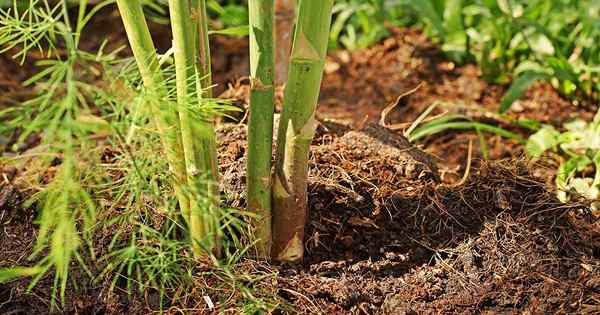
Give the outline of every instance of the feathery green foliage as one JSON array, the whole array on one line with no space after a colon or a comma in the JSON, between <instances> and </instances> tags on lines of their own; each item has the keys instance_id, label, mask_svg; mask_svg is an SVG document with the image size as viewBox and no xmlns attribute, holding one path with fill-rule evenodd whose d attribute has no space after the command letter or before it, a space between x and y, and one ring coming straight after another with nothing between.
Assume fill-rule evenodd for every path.
<instances>
[{"instance_id":1,"label":"feathery green foliage","mask_svg":"<svg viewBox=\"0 0 600 315\"><path fill-rule=\"evenodd\" d=\"M214 218L223 239L225 254L229 255L248 241L243 223L244 213L212 206L214 201L197 192L199 185L205 185L202 180L189 184L178 181L173 171L169 171L169 163L156 154L165 146L165 130L170 131L177 121L175 111L177 99L176 76L171 53L158 57L152 47L137 60L151 66L138 68L133 59L118 59L119 49L105 54L103 43L98 51L88 52L79 48L80 36L93 15L115 1L99 1L93 6L82 0L74 7L67 1L30 0L27 6L17 3L0 11L1 47L16 52L15 57L24 60L32 49L41 50L48 59L37 62L42 70L25 82L37 93L33 98L0 111L2 122L0 134L19 134L18 140L11 150L16 152L30 135L41 135L41 144L25 153L3 161L22 167L31 167L37 173L21 178L37 188L29 202L39 208L39 232L30 267L17 267L0 270L0 281L5 282L23 276L33 277L31 287L48 274L54 277L53 307L59 299L64 303L66 288L78 284L68 281L72 268L80 269L93 278L101 265L106 270L99 279L113 278L135 245L133 265L127 265L127 272L119 271L122 276L140 284L139 289L160 287L174 292L173 288L193 283L188 270L197 262L192 255L192 243L187 225L178 221L176 195L193 194L198 201L192 209ZM195 73L188 82L191 92L184 108L195 120L206 119L232 109L228 104L205 97L209 94L196 84L200 79ZM109 252L99 256L94 250L97 231L114 233ZM26 31L30 29L38 30L33 38ZM211 257L212 264L221 262ZM69 13L77 13L74 21ZM167 137L167 142L177 138ZM158 128L162 121L164 129Z\"/></svg>"},{"instance_id":2,"label":"feathery green foliage","mask_svg":"<svg viewBox=\"0 0 600 315\"><path fill-rule=\"evenodd\" d=\"M93 257L91 238L96 217L96 204L82 181L95 181L93 172L98 152L90 149L93 144L90 135L106 124L100 119L91 118L92 109L87 100L99 92L97 87L88 84L83 78L92 70L90 63L110 64L114 58L113 54L105 55L101 52L90 54L79 50L79 31L84 28L94 10L87 11L87 0L81 3L77 19L72 23L68 14L66 2L53 3L43 0L31 0L24 10L14 2L12 6L1 11L0 16L2 31L0 43L6 49L17 49L15 56L23 61L31 49L41 50L50 58L56 53L55 48L60 44L65 46L66 55L38 63L44 69L25 83L39 88L37 96L18 107L13 107L0 112L1 116L7 118L2 131L15 130L25 125L17 144L33 133L44 133L41 146L46 151L40 156L43 167L50 167L51 163L59 161L55 174L45 188L34 194L32 201L37 201L40 207L38 222L40 229L33 257L37 257L47 250L45 255L33 269L26 269L25 275L32 275L32 270L40 271L33 280L34 285L49 269L54 268L54 289L60 289L60 296L63 302L71 264L75 261L83 262L81 250L85 245L91 251L85 255ZM102 1L95 8L106 6ZM78 154L80 150L89 150L83 154ZM28 30L36 31L28 34Z\"/></svg>"}]
</instances>

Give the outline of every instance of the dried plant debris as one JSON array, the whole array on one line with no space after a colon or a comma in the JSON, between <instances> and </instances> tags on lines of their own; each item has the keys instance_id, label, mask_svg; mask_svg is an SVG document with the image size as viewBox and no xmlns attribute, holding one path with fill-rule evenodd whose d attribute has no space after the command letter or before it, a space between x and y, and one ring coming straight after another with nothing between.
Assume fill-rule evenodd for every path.
<instances>
[{"instance_id":1,"label":"dried plant debris","mask_svg":"<svg viewBox=\"0 0 600 315\"><path fill-rule=\"evenodd\" d=\"M284 272L284 285L296 288L298 293L310 297L313 304L307 304L301 299L290 297L308 314L314 306L342 314L381 313L385 314L494 313L500 312L567 313L591 311L599 307L596 297L600 278L600 262L597 257L600 233L585 202L565 204L558 201L553 191L548 191L543 180L533 176L527 163L499 162L482 166L463 186L450 188L442 186L423 185L408 193L400 190L386 197L386 214L374 217L364 224L365 220L338 220L337 224L324 224L345 214L352 217L355 210L347 209L334 215L329 211L320 211L312 216L313 234L320 234L320 242L309 242L313 247L305 265L294 267Z\"/></svg>"},{"instance_id":2,"label":"dried plant debris","mask_svg":"<svg viewBox=\"0 0 600 315\"><path fill-rule=\"evenodd\" d=\"M319 134L313 143L310 173L310 220L307 227L307 256L303 264L279 267L278 293L300 311L307 313L343 314L382 313L393 314L504 312L581 312L599 307L594 295L600 282L598 253L600 237L594 214L589 211L589 203L578 201L565 204L556 199L556 193L548 189L545 177L535 176L543 165L521 161L485 163L473 170L468 180L459 186L447 186L436 182L436 167L429 155L403 142L401 137L379 127L367 126L364 130ZM229 125L220 130L223 136L234 141L222 143L220 151L231 165L223 187L227 201L233 205L243 204L244 130L242 126Z\"/></svg>"}]
</instances>

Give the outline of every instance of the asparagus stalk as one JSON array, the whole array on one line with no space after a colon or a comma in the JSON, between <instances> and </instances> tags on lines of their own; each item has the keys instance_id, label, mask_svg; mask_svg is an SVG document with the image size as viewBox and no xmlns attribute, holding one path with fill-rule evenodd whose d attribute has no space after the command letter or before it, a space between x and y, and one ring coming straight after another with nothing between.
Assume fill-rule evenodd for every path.
<instances>
[{"instance_id":1,"label":"asparagus stalk","mask_svg":"<svg viewBox=\"0 0 600 315\"><path fill-rule=\"evenodd\" d=\"M212 248L209 239L210 228L209 215L203 216L202 211L206 205L199 205L197 188L200 180L199 175L203 173L209 173L213 170L204 168L202 151L209 148L199 146L195 138L197 135L194 131L194 124L198 122L191 115L188 107L192 100L196 85L192 84L196 79L195 55L196 43L193 32L189 0L169 0L169 8L173 38L173 43L176 73L177 99L182 138L187 174L187 181L190 189L193 193L190 199L191 209L189 223L194 254L199 256L202 252L202 243L209 241L205 246Z\"/></svg>"},{"instance_id":2,"label":"asparagus stalk","mask_svg":"<svg viewBox=\"0 0 600 315\"><path fill-rule=\"evenodd\" d=\"M255 224L255 235L258 239L257 246L258 255L263 258L270 258L271 238L271 170L274 104L274 41L273 34L274 12L274 0L249 0L250 42L251 87L250 98L250 111L248 127L247 187L248 209L258 214L258 218Z\"/></svg>"},{"instance_id":3,"label":"asparagus stalk","mask_svg":"<svg viewBox=\"0 0 600 315\"><path fill-rule=\"evenodd\" d=\"M160 84L163 80L156 52L143 12L140 0L116 0L135 59L142 77L145 88L151 92L156 93L159 98L166 95L165 85ZM175 109L167 106L161 106L160 101L151 101L149 104L154 123L157 127L169 166L171 172L175 178L174 188L183 216L187 221L190 211L190 204L186 194L182 191L182 186L186 181L186 168L184 159L182 142L179 132L179 123L177 119Z\"/></svg>"},{"instance_id":4,"label":"asparagus stalk","mask_svg":"<svg viewBox=\"0 0 600 315\"><path fill-rule=\"evenodd\" d=\"M194 33L193 39L195 47L195 51L197 78L196 84L201 106L205 105L213 98L212 89L211 62L208 28L208 18L206 10L206 0L191 0L192 26ZM209 112L194 124L196 135L195 140L198 146L203 148L202 160L200 158L201 167L207 175L204 190L209 200L209 209L215 210L219 207L220 197L220 193L218 183L219 178L218 169L217 145L215 129L215 117ZM212 238L215 242L213 248L214 253L220 255L218 220L217 213L210 213L205 218L205 223L209 231L213 232Z\"/></svg>"},{"instance_id":5,"label":"asparagus stalk","mask_svg":"<svg viewBox=\"0 0 600 315\"><path fill-rule=\"evenodd\" d=\"M334 0L300 0L299 5L299 12L295 31L287 83L284 95L284 103L278 131L278 145L276 155L273 185L273 240L272 255L276 260L294 262L302 259L304 251L303 241L305 224L307 216L307 184L309 149L317 124L315 115L326 54L331 20L331 13Z\"/></svg>"},{"instance_id":6,"label":"asparagus stalk","mask_svg":"<svg viewBox=\"0 0 600 315\"><path fill-rule=\"evenodd\" d=\"M192 15L193 29L197 30L197 36L194 37L196 48L197 53L198 51L198 69L201 87L202 95L207 98L211 98L212 96L211 58L208 31L208 19L206 9L206 0L192 0Z\"/></svg>"}]
</instances>

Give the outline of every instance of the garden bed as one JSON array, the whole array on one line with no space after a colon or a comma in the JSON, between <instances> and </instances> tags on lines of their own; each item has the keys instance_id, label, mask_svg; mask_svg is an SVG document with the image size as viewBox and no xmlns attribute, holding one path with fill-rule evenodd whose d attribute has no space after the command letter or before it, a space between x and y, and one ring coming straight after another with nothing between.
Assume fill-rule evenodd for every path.
<instances>
[{"instance_id":1,"label":"garden bed","mask_svg":"<svg viewBox=\"0 0 600 315\"><path fill-rule=\"evenodd\" d=\"M589 203L576 200L564 205L557 200L551 185L554 169L540 162L530 162L522 159L523 145L496 135L486 135L490 161L483 161L477 132L450 132L427 139L415 148L397 131L390 131L376 124L383 109L391 103L399 102L387 119L394 123L410 123L436 100L456 104L459 111L480 114L485 121L518 132L524 132L477 109L497 110L504 88L481 81L476 65L458 67L443 58L439 50L417 30L399 29L381 44L365 50L332 52L327 62L318 116L321 123L311 149L309 194L310 220L307 226L305 260L297 265L268 265L244 259L235 271L246 274L258 271L271 275L253 284L260 297L270 297L282 304L276 312L341 314L504 313L596 313L600 311L600 230L596 222L599 214L590 210ZM0 174L0 219L2 223L0 267L26 263L35 241L35 209L24 205L28 190L19 179L26 170L3 165ZM92 282L82 270L74 269L66 298L65 313L143 314L159 309L157 292L130 296L118 289L110 293L106 282ZM243 122L223 122L218 130L223 195L229 207L245 207L244 194L246 140L243 111L237 118ZM538 83L508 114L514 117L558 124L574 116L590 119L595 111L591 108L573 106L547 85ZM224 46L239 48L234 54L215 54L216 80L225 98L232 98L242 109L247 107L247 80L241 78L247 71L246 43L242 40L219 40L215 42L215 52ZM50 303L52 276L48 274L30 293L26 293L27 279L0 285L0 312L15 314L45 313ZM183 297L166 302L164 307L174 314L183 308L193 312L210 313L204 295L223 305L245 303L237 290L209 290L221 280L215 276L196 276L196 289ZM12 93L25 91L19 82L27 76L2 77L2 90ZM422 83L415 92L397 101L398 96ZM469 143L473 144L472 164L467 163ZM15 69L9 61L2 59L2 69ZM97 244L107 244L106 239L99 239Z\"/></svg>"}]
</instances>

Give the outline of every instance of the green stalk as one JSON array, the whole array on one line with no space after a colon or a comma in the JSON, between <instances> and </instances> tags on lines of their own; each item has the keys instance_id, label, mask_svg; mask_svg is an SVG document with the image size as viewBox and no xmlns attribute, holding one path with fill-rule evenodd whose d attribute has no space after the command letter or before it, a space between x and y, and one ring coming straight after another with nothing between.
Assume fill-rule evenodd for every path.
<instances>
[{"instance_id":1,"label":"green stalk","mask_svg":"<svg viewBox=\"0 0 600 315\"><path fill-rule=\"evenodd\" d=\"M272 255L276 260L294 262L302 259L304 251L303 241L304 237L304 227L307 216L307 186L309 149L317 124L315 112L319 94L326 54L331 21L331 12L334 0L301 0L299 4L299 12L295 31L287 83L284 95L284 104L278 131L278 144L275 165L273 188L273 240Z\"/></svg>"},{"instance_id":2,"label":"green stalk","mask_svg":"<svg viewBox=\"0 0 600 315\"><path fill-rule=\"evenodd\" d=\"M169 8L173 38L173 43L176 72L177 100L187 175L187 180L191 191L195 191L199 181L198 175L205 170L200 168L199 164L201 147L195 147L196 143L192 117L188 108L193 96L195 85L190 85L195 77L195 41L193 35L192 22L188 0L169 0ZM191 206L190 221L190 232L194 254L198 256L202 254L201 243L207 239L208 227L198 207L198 195L194 192L190 200Z\"/></svg>"},{"instance_id":3,"label":"green stalk","mask_svg":"<svg viewBox=\"0 0 600 315\"><path fill-rule=\"evenodd\" d=\"M202 91L202 95L207 98L212 98L212 92L211 61L209 38L208 20L206 8L206 0L192 0L193 23L192 28L198 31L198 36L194 37L197 53L198 51L198 71L201 85L199 91Z\"/></svg>"},{"instance_id":4,"label":"green stalk","mask_svg":"<svg viewBox=\"0 0 600 315\"><path fill-rule=\"evenodd\" d=\"M196 80L196 85L197 93L201 107L206 105L211 101L212 93L211 60L208 30L208 18L206 10L206 0L191 0L190 5L192 38L195 62ZM194 129L195 135L194 140L197 148L201 148L201 153L198 158L199 167L206 176L202 189L205 193L208 201L203 207L213 210L218 209L220 200L220 193L218 183L218 170L217 147L214 118L210 111L198 120L194 122ZM205 229L212 234L211 238L214 242L211 246L215 254L219 255L220 251L219 238L219 221L218 214L212 211L204 216Z\"/></svg>"},{"instance_id":5,"label":"green stalk","mask_svg":"<svg viewBox=\"0 0 600 315\"><path fill-rule=\"evenodd\" d=\"M199 96L201 105L204 105L211 101L212 95L211 57L210 50L209 39L208 18L206 10L206 0L192 0L192 3L196 2L193 18L193 22L192 27L198 31L194 38L197 62L196 64L197 76L197 92ZM205 150L203 162L204 169L209 170L211 185L209 189L210 194L213 204L218 205L219 202L218 173L217 147L214 117L210 112L201 119L201 121L196 125L198 134L196 138Z\"/></svg>"},{"instance_id":6,"label":"green stalk","mask_svg":"<svg viewBox=\"0 0 600 315\"><path fill-rule=\"evenodd\" d=\"M257 244L258 256L265 258L270 257L271 239L271 168L274 106L274 88L273 84L274 64L274 41L273 34L274 12L274 0L249 0L250 42L251 85L250 98L250 112L248 126L247 188L248 209L258 214L258 219L255 223L255 235L258 239Z\"/></svg>"},{"instance_id":7,"label":"green stalk","mask_svg":"<svg viewBox=\"0 0 600 315\"><path fill-rule=\"evenodd\" d=\"M156 52L143 12L140 0L116 0L125 27L129 42L142 77L144 86L151 92L161 97L167 94L165 88L161 83L163 80ZM190 202L182 190L182 186L186 181L186 167L184 162L182 141L179 134L179 123L174 109L161 105L159 101L151 101L149 104L154 123L157 127L169 166L171 172L175 178L174 188L183 216L187 221L190 211Z\"/></svg>"}]
</instances>

